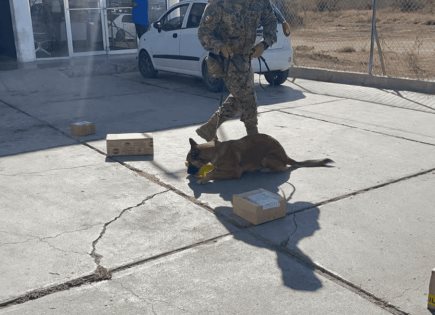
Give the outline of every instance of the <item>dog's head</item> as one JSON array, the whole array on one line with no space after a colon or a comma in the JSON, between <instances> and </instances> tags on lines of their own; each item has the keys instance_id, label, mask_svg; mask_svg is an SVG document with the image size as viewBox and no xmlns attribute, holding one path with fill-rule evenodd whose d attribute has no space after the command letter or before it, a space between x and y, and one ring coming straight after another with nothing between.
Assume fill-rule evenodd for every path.
<instances>
[{"instance_id":1,"label":"dog's head","mask_svg":"<svg viewBox=\"0 0 435 315\"><path fill-rule=\"evenodd\" d=\"M211 161L209 157L206 156L209 154L206 154L210 145L206 144L200 144L202 145L197 144L194 140L190 138L189 140L191 148L187 155L186 160L187 173L192 175L196 175L202 166L203 166Z\"/></svg>"}]
</instances>

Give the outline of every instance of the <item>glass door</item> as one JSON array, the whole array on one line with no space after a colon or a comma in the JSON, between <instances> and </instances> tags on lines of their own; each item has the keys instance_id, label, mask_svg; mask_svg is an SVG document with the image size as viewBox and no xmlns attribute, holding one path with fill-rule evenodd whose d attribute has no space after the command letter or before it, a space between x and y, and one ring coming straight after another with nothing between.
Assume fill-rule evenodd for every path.
<instances>
[{"instance_id":1,"label":"glass door","mask_svg":"<svg viewBox=\"0 0 435 315\"><path fill-rule=\"evenodd\" d=\"M105 53L105 38L102 25L103 16L102 11L102 0L68 0L68 18L70 27L68 28L69 38L69 49L71 55L84 55L100 53Z\"/></svg>"},{"instance_id":2,"label":"glass door","mask_svg":"<svg viewBox=\"0 0 435 315\"><path fill-rule=\"evenodd\" d=\"M137 50L137 36L135 26L132 17L132 0L106 0L106 14L107 36L107 41L109 45L108 49L110 52L119 51L125 52L125 50Z\"/></svg>"},{"instance_id":3,"label":"glass door","mask_svg":"<svg viewBox=\"0 0 435 315\"><path fill-rule=\"evenodd\" d=\"M29 0L33 31L35 50L36 58L42 58L65 57L69 55L66 31L66 23L64 5L64 0L53 0L47 1Z\"/></svg>"}]
</instances>

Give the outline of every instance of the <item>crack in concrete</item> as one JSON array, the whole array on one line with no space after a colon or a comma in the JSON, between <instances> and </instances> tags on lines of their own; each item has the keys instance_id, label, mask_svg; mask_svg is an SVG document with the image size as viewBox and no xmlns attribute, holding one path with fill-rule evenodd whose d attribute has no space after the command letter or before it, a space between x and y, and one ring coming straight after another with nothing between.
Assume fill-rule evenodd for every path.
<instances>
[{"instance_id":1,"label":"crack in concrete","mask_svg":"<svg viewBox=\"0 0 435 315\"><path fill-rule=\"evenodd\" d=\"M161 253L154 256L149 257L119 266L110 269L110 272L114 273L133 268L133 267L145 264L145 263L153 261L181 252L211 243L217 242L217 240L221 239L227 236L231 235L231 233L226 233L221 235L208 239L201 241L188 245L166 252Z\"/></svg>"},{"instance_id":2,"label":"crack in concrete","mask_svg":"<svg viewBox=\"0 0 435 315\"><path fill-rule=\"evenodd\" d=\"M12 245L24 244L25 243L35 240L35 238L31 238L33 239L26 239L25 241L15 242L10 242L0 243L0 247Z\"/></svg>"},{"instance_id":3,"label":"crack in concrete","mask_svg":"<svg viewBox=\"0 0 435 315\"><path fill-rule=\"evenodd\" d=\"M279 251L296 259L308 267L312 268L325 277L359 295L369 301L393 314L400 315L408 314L397 307L354 284L349 281L322 267L311 262L304 261L304 257L299 257L296 253L292 252L279 244L279 246L273 245L274 247L278 247ZM137 174L173 192L199 206L210 212L214 213L212 208L206 204L186 194L180 190L160 180L157 176L146 173L122 161L113 158L109 158L127 168ZM350 197L386 186L402 181L427 174L431 172L435 171L435 168L431 169L403 177L351 193L322 201L310 207L301 209L286 215L294 214L304 211L332 202L338 201ZM175 253L194 247L198 246L198 244L194 244L171 252L166 253L147 259L142 260L111 269L111 272L116 272L134 267L145 263L151 260L162 258ZM252 225L242 226L235 221L228 217L222 216L224 220L239 228L248 228ZM105 156L105 153L87 143L82 142L82 144ZM352 128L357 128L352 126L346 126ZM307 118L315 119L316 118L308 117ZM266 240L265 243L271 243ZM226 236L225 234L219 238ZM329 123L334 122L325 121ZM373 132L371 130L366 131ZM418 142L413 140L410 141ZM432 146L433 144L428 144ZM296 228L294 233L296 233Z\"/></svg>"},{"instance_id":4,"label":"crack in concrete","mask_svg":"<svg viewBox=\"0 0 435 315\"><path fill-rule=\"evenodd\" d=\"M35 116L23 110L18 107L11 104L1 99L0 98L0 102L18 112L37 121L38 121L45 125L49 128L59 133L69 139L74 141L76 143L81 145L82 141L72 136L66 132L58 128L47 121L46 121Z\"/></svg>"},{"instance_id":5,"label":"crack in concrete","mask_svg":"<svg viewBox=\"0 0 435 315\"><path fill-rule=\"evenodd\" d=\"M64 253L73 253L79 255L87 255L88 253L86 251L80 252L75 251L71 250L65 250L55 246L47 241L41 240L41 242L47 245L51 248L57 251Z\"/></svg>"},{"instance_id":6,"label":"crack in concrete","mask_svg":"<svg viewBox=\"0 0 435 315\"><path fill-rule=\"evenodd\" d=\"M111 279L111 273L118 272L124 270L158 259L199 246L213 242L231 234L231 232L217 237L212 239L193 244L168 252L164 253L145 259L114 268L110 270L98 265L97 269L93 275L88 276L73 280L47 289L37 290L15 299L0 303L0 308L14 304L18 304L56 292L66 290L70 288L93 282ZM380 298L330 271L310 261L307 261L297 253L280 245L276 245L252 231L246 230L252 235L276 251L281 252L297 260L302 264L311 268L321 275L359 295L393 314L402 315L407 314L397 307ZM130 207L123 210L117 217L106 223L100 235L92 244L96 246L97 242L103 237L107 226L121 217L123 213L135 207ZM182 196L205 208L208 212L214 210L181 192ZM357 192L357 194L393 183L389 182ZM313 207L302 209L292 213L293 214L308 210ZM411 175L411 177L422 175L431 171L426 171L418 174ZM148 174L144 174L141 170L137 172L145 177L151 176ZM355 193L339 197L341 199L348 197L355 194ZM238 226L235 222L231 222L229 218L225 217L226 220L234 225ZM317 204L315 207L332 201L330 200ZM409 178L409 177L399 179L392 182L397 182ZM171 186L163 183L162 183L166 188ZM96 248L94 254L97 259ZM134 170L132 167L126 166L130 169ZM156 182L161 182L156 178L153 179L158 181ZM296 226L294 233L298 230ZM154 196L149 196L148 200ZM161 194L170 190L166 190Z\"/></svg>"},{"instance_id":7,"label":"crack in concrete","mask_svg":"<svg viewBox=\"0 0 435 315\"><path fill-rule=\"evenodd\" d=\"M229 233L213 239L190 245L177 250L159 255L155 257L116 268L109 271L97 263L97 268L93 274L69 281L61 284L42 289L35 290L26 294L23 296L0 303L0 308L15 304L19 304L31 300L56 292L67 290L72 287L82 286L81 285L104 280L111 278L111 272L121 271L152 260L165 257L169 255L195 247L228 235ZM311 264L311 267L324 276L362 296L394 314L407 314L394 306L386 302L328 270L311 262L304 261L304 259L288 249L281 246L272 246L305 264ZM179 190L163 182L156 177L143 172L130 166L125 163L115 160L129 169L158 184L170 190L213 213L213 210L209 206L185 194ZM422 172L395 180L352 193L318 203L314 207L339 200L388 185L404 180L429 173L435 169ZM64 135L104 155L105 153L84 142L79 141L52 125L46 121L36 118L28 113L2 100L0 100L4 104L22 113L43 123ZM106 230L107 226L116 220L125 212L133 208L133 207L122 210L121 214L111 222L106 223L98 238L93 243L93 250L91 253L96 263L100 261L101 257L96 252L96 246L98 242L103 236ZM236 226L240 225L230 220L230 218L224 217L228 222ZM313 208L311 207L292 212L297 213ZM318 94L310 91L304 89L307 93ZM267 240L261 240L266 244L271 243ZM396 107L391 105L379 103L381 105ZM416 142L415 140L403 138L405 140ZM434 145L433 144L420 142L424 144ZM305 117L307 118L316 119L312 117ZM352 128L356 127L343 125ZM387 137L392 135L385 134ZM254 234L257 239L259 236ZM416 109L404 108L411 110ZM330 123L334 122L324 121ZM370 130L365 131L374 132Z\"/></svg>"},{"instance_id":8,"label":"crack in concrete","mask_svg":"<svg viewBox=\"0 0 435 315\"><path fill-rule=\"evenodd\" d=\"M23 295L0 302L0 309L13 305L20 304L46 296L57 292L64 291L74 287L78 287L83 285L110 279L105 272L98 268L97 270L91 274L78 278L59 284L49 286L42 289L38 289L30 291Z\"/></svg>"},{"instance_id":9,"label":"crack in concrete","mask_svg":"<svg viewBox=\"0 0 435 315\"><path fill-rule=\"evenodd\" d=\"M435 138L431 136L420 132L412 132L408 130L384 125L382 124L378 124L355 119L348 118L344 119L333 115L329 115L325 113L319 113L311 112L304 107L296 107L292 108L280 108L279 111L296 116L301 117L318 120L325 122L342 126L349 128L362 130L391 137L395 137L404 140L419 142L418 143L422 141L388 133L383 131L378 131L369 129L369 127L380 128L392 133L396 132L429 138ZM295 109L303 113L287 112ZM346 120L347 124L336 120L342 120ZM364 125L368 127L362 127L357 125ZM351 125L350 123L354 123L356 125ZM314 114L314 117L309 115ZM323 118L318 117L323 115Z\"/></svg>"},{"instance_id":10,"label":"crack in concrete","mask_svg":"<svg viewBox=\"0 0 435 315\"><path fill-rule=\"evenodd\" d=\"M0 302L0 309L10 306L24 303L33 300L58 292L69 290L70 288L79 287L84 285L111 279L112 273L123 271L142 264L169 256L177 253L196 248L197 247L213 243L220 239L221 239L230 235L230 232L222 235L186 246L167 252L135 262L113 268L109 270L101 266L98 266L94 273L71 280L63 283L50 286L40 289L33 290L23 295L6 300Z\"/></svg>"},{"instance_id":11,"label":"crack in concrete","mask_svg":"<svg viewBox=\"0 0 435 315\"><path fill-rule=\"evenodd\" d=\"M236 227L243 228L253 226L250 224L242 224L236 220L219 213L215 213L213 208L193 196L188 195L179 189L171 185L164 182L155 175L150 174L143 171L130 165L123 161L117 159L113 157L108 157L106 158L116 162L125 167L139 176L143 177L151 182L163 187L183 198L204 209L216 216L220 218L225 218L226 221L232 224ZM83 144L85 145L101 154L106 155L105 153L90 145L86 143Z\"/></svg>"},{"instance_id":12,"label":"crack in concrete","mask_svg":"<svg viewBox=\"0 0 435 315\"><path fill-rule=\"evenodd\" d=\"M272 250L290 257L294 259L303 266L307 267L336 284L360 296L370 302L395 315L408 315L408 313L393 305L379 297L346 279L340 276L305 257L296 251L290 249L281 245L274 244L273 242L251 230L246 230L246 232L256 239L267 245Z\"/></svg>"},{"instance_id":13,"label":"crack in concrete","mask_svg":"<svg viewBox=\"0 0 435 315\"><path fill-rule=\"evenodd\" d=\"M95 223L97 224L88 225L82 228L77 229L73 230L70 230L59 233L53 236L48 236L40 238L42 240L50 239L54 239L63 235L68 234L84 231L91 229L96 226L98 226L102 224L100 223Z\"/></svg>"},{"instance_id":14,"label":"crack in concrete","mask_svg":"<svg viewBox=\"0 0 435 315\"><path fill-rule=\"evenodd\" d=\"M380 105L394 108L398 108L408 110L426 113L431 114L435 114L435 109L431 107L421 103L411 100L404 98L408 101L420 106L430 109L429 111L427 110L417 109L404 106L400 106L396 105L388 104L371 100L368 101L363 99L348 97L333 95L325 93L315 92L306 88L303 86L294 82L290 81L289 80L290 83L295 85L301 89L306 93L308 93L316 95L321 95L325 96L336 97L345 100L351 100L358 101ZM386 91L382 89L381 89L377 89L384 92ZM399 98L403 98L404 97L398 96ZM369 88L371 87L367 87L365 88Z\"/></svg>"},{"instance_id":15,"label":"crack in concrete","mask_svg":"<svg viewBox=\"0 0 435 315\"><path fill-rule=\"evenodd\" d=\"M291 213L298 213L314 208L327 204L335 202L352 197L381 188L417 177L426 175L430 173L435 172L435 168L425 170L417 173L405 176L373 186L355 191L350 193L339 196L322 201L311 205L311 206L294 211Z\"/></svg>"},{"instance_id":16,"label":"crack in concrete","mask_svg":"<svg viewBox=\"0 0 435 315\"><path fill-rule=\"evenodd\" d=\"M380 307L395 315L406 315L407 313L401 310L397 306L393 305L358 286L313 262L307 261L296 253L281 245L273 245L272 243L271 247L278 248L275 250L285 254L297 260L304 265L312 268L325 277L337 284L344 287ZM301 209L286 215L293 215L331 202L335 202L340 200L360 194L386 186L412 178L424 175L429 173L435 171L435 168L431 169L403 177L351 193L326 200L318 203L310 207ZM121 161L114 160L139 175L144 177L157 184L167 188L184 198L200 206L208 211L213 212L213 209L207 205L175 188L170 185L163 182L155 176L144 172ZM120 271L126 269L145 263L152 259L146 259L141 261L133 263L127 265L112 269L112 272ZM242 228L248 228L252 225L242 226L230 218L223 216L223 219L237 227ZM171 252L160 255L152 260L164 257L176 252ZM91 148L103 154L105 153L87 144ZM248 230L255 238L259 239L259 236ZM263 242L270 245L270 240L264 239ZM292 234L296 233L297 226ZM185 249L181 249L176 251L177 252ZM296 225L296 219L294 217Z\"/></svg>"},{"instance_id":17,"label":"crack in concrete","mask_svg":"<svg viewBox=\"0 0 435 315\"><path fill-rule=\"evenodd\" d=\"M101 165L99 164L85 164L87 165L83 165L65 168L58 168L43 170L35 172L14 173L7 174L3 173L0 173L0 176L10 177L23 176L30 176L35 175L42 176L46 176L45 172L46 173L50 172L54 172L66 170L71 170L81 168L91 167Z\"/></svg>"},{"instance_id":18,"label":"crack in concrete","mask_svg":"<svg viewBox=\"0 0 435 315\"><path fill-rule=\"evenodd\" d=\"M22 244L39 239L39 238L40 237L29 234L15 233L10 231L0 230L0 234L1 233L8 235L12 235L17 236L23 238L27 238L26 240L22 241L12 242L8 242L0 243L0 247L3 246L11 245Z\"/></svg>"},{"instance_id":19,"label":"crack in concrete","mask_svg":"<svg viewBox=\"0 0 435 315\"><path fill-rule=\"evenodd\" d=\"M301 109L309 107L322 105L335 102L339 102L346 101L343 99L332 99L334 100L323 101L311 103L310 104L291 106L291 105L287 107L281 107L273 109L267 109L263 111L259 111L259 115L266 113L280 112L284 110Z\"/></svg>"},{"instance_id":20,"label":"crack in concrete","mask_svg":"<svg viewBox=\"0 0 435 315\"><path fill-rule=\"evenodd\" d=\"M143 205L148 201L152 199L156 196L167 192L170 190L164 190L166 191L159 192L149 196L136 205L124 209L115 217L109 221L105 223L104 223L103 227L99 235L92 243L92 249L90 253L88 254L94 259L95 265L96 263L97 267L105 268L100 265L103 256L97 253L97 245L99 241L103 238L106 232L108 226L119 219L127 212L135 208L139 207Z\"/></svg>"},{"instance_id":21,"label":"crack in concrete","mask_svg":"<svg viewBox=\"0 0 435 315\"><path fill-rule=\"evenodd\" d=\"M423 144L431 146L435 146L435 144L433 143L418 140L395 135L386 133L384 132L372 130L366 128L362 128L357 126L348 125L348 124L331 121L324 119L319 118L295 113L286 112L281 110L276 110L278 111L285 114L319 121L335 125L346 127L348 128L360 130L372 133L390 137L402 140L410 141L411 142Z\"/></svg>"},{"instance_id":22,"label":"crack in concrete","mask_svg":"<svg viewBox=\"0 0 435 315\"><path fill-rule=\"evenodd\" d=\"M15 235L22 237L29 237L31 238L24 240L26 241L14 242L4 243L0 243L0 247L8 245L13 245L22 244L33 241L38 241L43 242L48 244L47 240L56 238L66 234L70 234L87 230L92 229L93 227L101 225L101 223L97 223L95 224L86 226L86 227L81 228L73 230L70 230L59 233L52 236L48 236L42 237L29 234L19 234L1 230L0 233Z\"/></svg>"}]
</instances>

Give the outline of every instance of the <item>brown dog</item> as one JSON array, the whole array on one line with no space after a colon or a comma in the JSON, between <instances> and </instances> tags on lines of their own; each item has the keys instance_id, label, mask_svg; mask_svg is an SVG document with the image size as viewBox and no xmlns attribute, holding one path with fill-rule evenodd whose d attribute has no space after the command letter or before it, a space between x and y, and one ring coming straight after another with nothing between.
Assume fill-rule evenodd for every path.
<instances>
[{"instance_id":1,"label":"brown dog","mask_svg":"<svg viewBox=\"0 0 435 315\"><path fill-rule=\"evenodd\" d=\"M327 165L334 162L330 159L308 160L299 162L289 158L280 143L275 139L265 134L247 135L240 139L221 142L215 140L201 144L197 144L193 139L189 138L191 148L186 158L186 164L189 174L196 175L201 167L208 163L212 163L214 168L211 172L207 173L204 177L199 179L198 183L205 183L211 180L222 179L235 179L240 177L245 172L260 170L264 169L272 171L284 171L288 169L288 165L295 167L310 167L329 166Z\"/></svg>"}]
</instances>

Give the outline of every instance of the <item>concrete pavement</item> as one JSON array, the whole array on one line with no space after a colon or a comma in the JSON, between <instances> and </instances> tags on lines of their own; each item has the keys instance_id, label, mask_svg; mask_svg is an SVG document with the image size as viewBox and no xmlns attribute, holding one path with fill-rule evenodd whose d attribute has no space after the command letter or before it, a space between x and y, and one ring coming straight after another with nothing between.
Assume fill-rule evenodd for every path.
<instances>
[{"instance_id":1,"label":"concrete pavement","mask_svg":"<svg viewBox=\"0 0 435 315\"><path fill-rule=\"evenodd\" d=\"M188 137L199 140L194 131L217 107L219 94L207 92L198 79L163 73L156 79L144 80L135 69L135 57L113 59L80 59L71 63L45 64L32 68L0 72L0 236L0 314L143 314L170 313L283 314L431 314L426 308L430 273L434 267L435 211L435 96L401 91L390 91L297 79L277 88L257 83L260 131L278 139L291 157L297 160L328 157L336 161L334 168L302 169L278 174L248 173L242 179L198 185L186 175L184 160L189 148ZM261 187L290 197L286 218L254 227L232 214L231 195ZM105 158L105 134L121 132L154 132L155 157L129 157ZM97 128L97 134L76 139L69 135L69 123L80 120L94 121ZM220 139L234 139L244 135L244 129L238 120L227 122L219 129Z\"/></svg>"}]
</instances>

